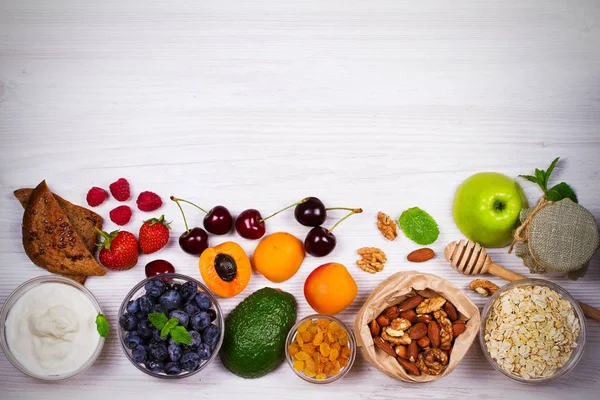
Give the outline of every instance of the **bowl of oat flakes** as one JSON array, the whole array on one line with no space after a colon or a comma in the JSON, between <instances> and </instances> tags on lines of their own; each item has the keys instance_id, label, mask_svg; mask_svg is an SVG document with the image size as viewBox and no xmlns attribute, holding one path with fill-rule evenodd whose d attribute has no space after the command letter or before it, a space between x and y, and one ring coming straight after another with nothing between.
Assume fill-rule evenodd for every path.
<instances>
[{"instance_id":1,"label":"bowl of oat flakes","mask_svg":"<svg viewBox=\"0 0 600 400\"><path fill-rule=\"evenodd\" d=\"M583 354L586 336L585 317L577 301L563 288L549 281L538 279L525 279L505 285L494 294L485 306L482 313L482 323L479 338L484 354L493 367L511 379L524 383L545 383L559 378L573 369Z\"/></svg>"}]
</instances>

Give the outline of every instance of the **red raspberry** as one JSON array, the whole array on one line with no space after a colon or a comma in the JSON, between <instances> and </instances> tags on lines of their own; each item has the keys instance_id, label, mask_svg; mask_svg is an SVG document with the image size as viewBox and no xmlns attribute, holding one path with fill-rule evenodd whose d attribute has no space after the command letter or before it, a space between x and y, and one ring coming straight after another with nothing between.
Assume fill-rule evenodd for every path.
<instances>
[{"instance_id":1,"label":"red raspberry","mask_svg":"<svg viewBox=\"0 0 600 400\"><path fill-rule=\"evenodd\" d=\"M110 184L109 188L112 195L116 200L121 201L127 201L130 197L130 186L128 180L121 178L111 184Z\"/></svg>"},{"instance_id":2,"label":"red raspberry","mask_svg":"<svg viewBox=\"0 0 600 400\"><path fill-rule=\"evenodd\" d=\"M86 198L87 202L91 207L95 207L100 205L101 204L105 201L107 197L107 193L104 189L97 187L93 186L88 192Z\"/></svg>"},{"instance_id":3,"label":"red raspberry","mask_svg":"<svg viewBox=\"0 0 600 400\"><path fill-rule=\"evenodd\" d=\"M152 192L148 191L143 191L145 192L140 193L136 201L138 207L141 211L148 212L156 210L162 206L162 201L160 197L156 194Z\"/></svg>"},{"instance_id":4,"label":"red raspberry","mask_svg":"<svg viewBox=\"0 0 600 400\"><path fill-rule=\"evenodd\" d=\"M126 225L130 220L132 215L132 211L128 205L122 205L110 211L109 213L111 221L120 226Z\"/></svg>"}]
</instances>

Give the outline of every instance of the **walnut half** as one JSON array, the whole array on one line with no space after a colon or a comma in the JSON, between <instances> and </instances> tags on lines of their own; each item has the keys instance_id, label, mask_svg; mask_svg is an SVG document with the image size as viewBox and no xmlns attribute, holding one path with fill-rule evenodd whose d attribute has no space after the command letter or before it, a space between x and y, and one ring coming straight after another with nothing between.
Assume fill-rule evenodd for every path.
<instances>
[{"instance_id":1,"label":"walnut half","mask_svg":"<svg viewBox=\"0 0 600 400\"><path fill-rule=\"evenodd\" d=\"M385 238L391 241L395 239L398 235L397 230L397 226L394 220L386 214L382 212L378 212L377 219L377 226L379 230Z\"/></svg>"},{"instance_id":2,"label":"walnut half","mask_svg":"<svg viewBox=\"0 0 600 400\"><path fill-rule=\"evenodd\" d=\"M364 247L357 250L357 253L362 257L361 260L356 261L357 266L363 270L370 273L374 273L382 271L384 267L384 263L388 260L385 254L381 249L372 247Z\"/></svg>"}]
</instances>

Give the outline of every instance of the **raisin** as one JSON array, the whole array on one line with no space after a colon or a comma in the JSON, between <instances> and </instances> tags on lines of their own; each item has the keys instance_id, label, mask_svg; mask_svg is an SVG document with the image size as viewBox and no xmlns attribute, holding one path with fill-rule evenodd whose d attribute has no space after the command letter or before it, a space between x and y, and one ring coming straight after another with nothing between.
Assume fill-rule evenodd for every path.
<instances>
[{"instance_id":1,"label":"raisin","mask_svg":"<svg viewBox=\"0 0 600 400\"><path fill-rule=\"evenodd\" d=\"M328 357L330 353L330 348L329 344L325 343L321 343L320 348L320 352L323 356Z\"/></svg>"},{"instance_id":2,"label":"raisin","mask_svg":"<svg viewBox=\"0 0 600 400\"><path fill-rule=\"evenodd\" d=\"M330 362L331 361L333 361L337 359L339 355L339 350L334 348L332 348L329 357Z\"/></svg>"},{"instance_id":3,"label":"raisin","mask_svg":"<svg viewBox=\"0 0 600 400\"><path fill-rule=\"evenodd\" d=\"M323 373L317 373L315 377L315 379L319 380L323 380L327 378L327 375Z\"/></svg>"},{"instance_id":4,"label":"raisin","mask_svg":"<svg viewBox=\"0 0 600 400\"><path fill-rule=\"evenodd\" d=\"M295 359L304 361L309 359L310 358L309 354L308 354L304 351L300 351L295 355Z\"/></svg>"},{"instance_id":5,"label":"raisin","mask_svg":"<svg viewBox=\"0 0 600 400\"><path fill-rule=\"evenodd\" d=\"M297 343L293 343L289 346L288 347L288 351L289 355L293 357L296 353L297 354L300 349Z\"/></svg>"},{"instance_id":6,"label":"raisin","mask_svg":"<svg viewBox=\"0 0 600 400\"><path fill-rule=\"evenodd\" d=\"M293 367L296 371L301 372L304 370L304 361L299 360L295 360L293 364Z\"/></svg>"}]
</instances>

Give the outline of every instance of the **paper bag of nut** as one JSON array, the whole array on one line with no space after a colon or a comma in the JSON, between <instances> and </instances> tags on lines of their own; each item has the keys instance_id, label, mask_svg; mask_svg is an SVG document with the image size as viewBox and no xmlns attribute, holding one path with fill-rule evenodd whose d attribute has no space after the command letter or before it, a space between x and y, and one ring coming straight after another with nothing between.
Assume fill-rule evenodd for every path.
<instances>
[{"instance_id":1,"label":"paper bag of nut","mask_svg":"<svg viewBox=\"0 0 600 400\"><path fill-rule=\"evenodd\" d=\"M354 325L354 331L358 346L366 359L376 368L394 378L409 382L429 382L440 378L450 373L464 357L479 331L481 322L479 310L466 294L447 281L434 275L408 271L394 274L381 283L372 293L358 313Z\"/></svg>"}]
</instances>

